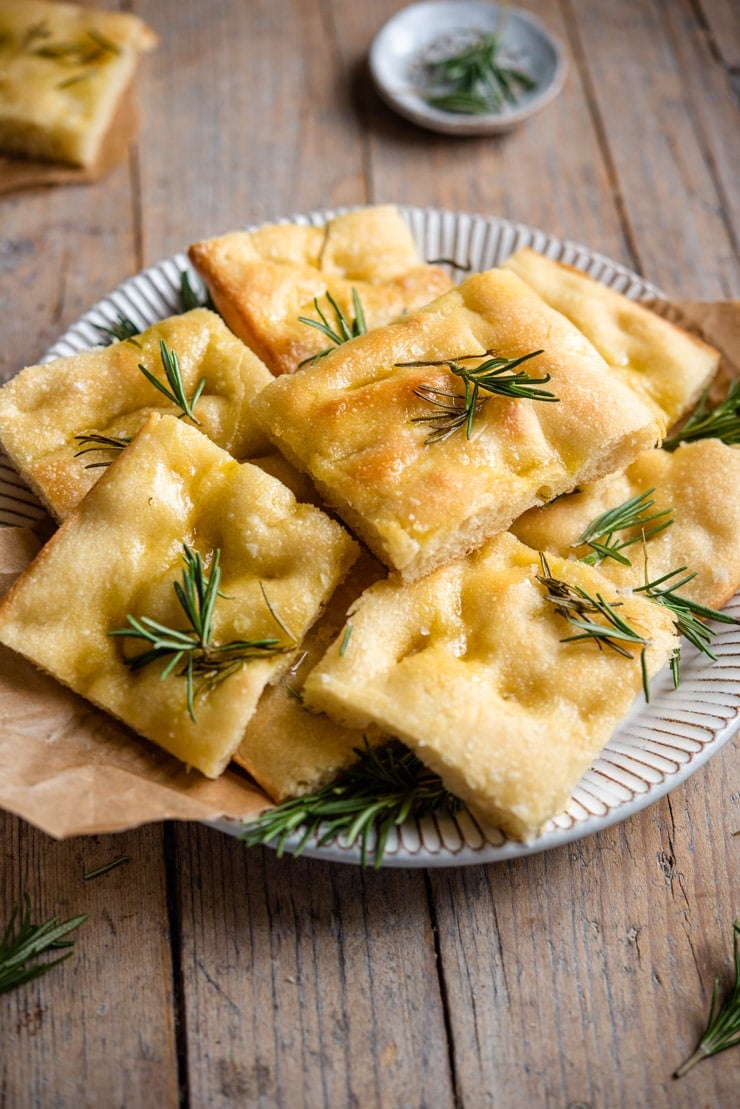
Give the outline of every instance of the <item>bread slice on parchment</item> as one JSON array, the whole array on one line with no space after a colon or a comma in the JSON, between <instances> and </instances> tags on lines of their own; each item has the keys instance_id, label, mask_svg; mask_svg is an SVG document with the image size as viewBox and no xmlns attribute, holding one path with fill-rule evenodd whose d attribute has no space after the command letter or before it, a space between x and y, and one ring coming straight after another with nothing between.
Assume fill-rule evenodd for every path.
<instances>
[{"instance_id":1,"label":"bread slice on parchment","mask_svg":"<svg viewBox=\"0 0 740 1109\"><path fill-rule=\"evenodd\" d=\"M172 417L152 415L128 448L115 461L0 602L0 640L69 687L210 778L220 774L238 748L265 685L283 669L358 554L358 546L340 525L312 505L299 504L285 485L249 463L239 463L197 430ZM148 649L146 639L112 636L112 631L131 626L128 618L153 620L169 628L188 631L188 623L174 586L182 583L187 548L200 555L209 578L220 551L221 586L213 608L211 645L273 640L274 651L238 663L220 680L195 676L192 715L188 704L187 653L162 677L171 655L132 669L125 659Z\"/></svg>"}]
</instances>

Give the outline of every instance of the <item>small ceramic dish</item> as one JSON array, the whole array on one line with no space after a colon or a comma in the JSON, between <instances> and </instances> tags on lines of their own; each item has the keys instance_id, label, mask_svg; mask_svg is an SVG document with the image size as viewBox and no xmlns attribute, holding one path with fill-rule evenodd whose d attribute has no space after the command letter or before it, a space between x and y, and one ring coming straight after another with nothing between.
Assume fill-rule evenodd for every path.
<instances>
[{"instance_id":1,"label":"small ceramic dish","mask_svg":"<svg viewBox=\"0 0 740 1109\"><path fill-rule=\"evenodd\" d=\"M449 135L481 135L503 133L521 124L552 101L562 89L566 67L562 48L536 18L523 10L478 0L426 0L400 10L385 24L372 43L369 54L370 75L381 98L400 115L425 128ZM504 64L524 72L534 83L532 88L519 88L514 104L505 103L495 112L480 114L447 111L428 105L430 63L457 52L478 34L501 33L501 59Z\"/></svg>"}]
</instances>

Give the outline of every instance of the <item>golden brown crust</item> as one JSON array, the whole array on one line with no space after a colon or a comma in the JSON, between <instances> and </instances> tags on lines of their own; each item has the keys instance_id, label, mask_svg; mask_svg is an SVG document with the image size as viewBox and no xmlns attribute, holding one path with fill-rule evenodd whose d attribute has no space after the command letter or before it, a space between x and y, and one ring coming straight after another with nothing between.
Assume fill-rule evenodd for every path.
<instances>
[{"instance_id":1,"label":"golden brown crust","mask_svg":"<svg viewBox=\"0 0 740 1109\"><path fill-rule=\"evenodd\" d=\"M653 489L651 513L672 508L674 524L648 540L644 548L640 542L621 552L632 562L627 567L608 557L600 565L601 572L619 587L638 587L645 583L645 556L650 581L685 566L697 576L679 591L704 606L721 609L740 586L740 449L724 445L720 440L709 439L681 445L675 452L653 450L642 453L624 473L606 477L544 507L531 510L515 521L510 530L523 542L536 549L556 553L563 557L578 557L589 552L586 546L572 546L593 520L601 514ZM637 533L633 530L621 536L626 539Z\"/></svg>"},{"instance_id":2,"label":"golden brown crust","mask_svg":"<svg viewBox=\"0 0 740 1109\"><path fill-rule=\"evenodd\" d=\"M253 232L235 232L190 246L189 257L207 284L214 302L228 324L263 360L275 375L293 372L301 363L332 344L319 330L299 321L300 316L320 321L313 300L318 298L323 312L334 325L334 313L325 296L329 291L349 321L355 318L352 289L359 295L368 328L380 327L404 312L429 302L452 285L452 281L439 267L422 264L410 232L395 209L388 205L352 211L329 220L325 228L280 224L261 228Z\"/></svg>"},{"instance_id":3,"label":"golden brown crust","mask_svg":"<svg viewBox=\"0 0 740 1109\"><path fill-rule=\"evenodd\" d=\"M661 436L664 425L614 376L582 334L509 271L494 270L470 278L431 304L388 326L348 342L314 366L270 384L255 401L255 416L291 463L308 472L323 495L382 561L410 580L480 545L489 536L505 529L522 511L586 480L623 467ZM435 409L414 393L421 384L462 392L459 382L443 367L401 367L401 362L458 357L492 349L509 358L542 348L544 352L526 365L531 376L552 375L548 387L559 399L557 404L493 396L475 419L470 440L462 431L442 442L426 443L429 426L413 421Z\"/></svg>"},{"instance_id":4,"label":"golden brown crust","mask_svg":"<svg viewBox=\"0 0 740 1109\"><path fill-rule=\"evenodd\" d=\"M554 261L527 248L522 248L503 263L536 291L546 302L569 318L588 338L613 370L618 375L647 402L664 414L669 427L694 405L716 372L719 364L719 353L698 338L577 269Z\"/></svg>"},{"instance_id":5,"label":"golden brown crust","mask_svg":"<svg viewBox=\"0 0 740 1109\"><path fill-rule=\"evenodd\" d=\"M199 380L204 377L207 383L195 410L202 429L212 440L239 459L264 452L270 445L251 414L251 401L272 378L263 363L233 335L217 315L205 309L196 309L155 324L135 339L25 369L0 389L0 441L21 473L57 519L63 519L98 479L102 468L89 468L91 463L110 462L115 452L96 452L75 456L81 446L74 436L95 433L111 437L132 436L152 411L178 413L178 408L152 386L138 368L142 363L164 383L160 344L161 340L178 355L187 397L191 397Z\"/></svg>"},{"instance_id":6,"label":"golden brown crust","mask_svg":"<svg viewBox=\"0 0 740 1109\"><path fill-rule=\"evenodd\" d=\"M352 635L344 655L340 651L341 635L307 679L303 692L308 703L357 728L371 721L408 744L428 766L440 774L446 786L481 815L516 838L530 838L566 805L569 795L640 692L642 680L638 647L630 659L608 649L599 650L595 642L563 643L573 629L546 599L537 554L506 533L487 543L481 550L408 586L389 579L369 588L352 612ZM645 658L651 676L666 663L677 642L667 610L640 597L622 598L594 569L553 557L549 568L555 577L621 604L620 615L650 642Z\"/></svg>"},{"instance_id":7,"label":"golden brown crust","mask_svg":"<svg viewBox=\"0 0 740 1109\"><path fill-rule=\"evenodd\" d=\"M0 0L0 69L3 77L0 87L0 151L87 167L93 166L120 101L132 79L141 52L152 49L158 38L138 17L127 13L93 10L73 4L47 2L43 0Z\"/></svg>"},{"instance_id":8,"label":"golden brown crust","mask_svg":"<svg viewBox=\"0 0 740 1109\"><path fill-rule=\"evenodd\" d=\"M222 584L213 619L214 643L275 637L288 642L266 603L262 586L275 613L298 643L357 555L357 546L339 525L312 506L300 505L285 486L249 463L239 463L196 430L171 417L154 415L64 523L0 604L0 640L82 695L211 778L219 775L236 749L265 684L289 663L287 653L249 660L214 688L199 688L195 702L197 722L188 716L186 679L175 672L163 681L159 662L131 671L123 659L146 645L109 636L110 631L126 626L128 616L147 617L180 629L186 623L172 584L181 579L184 543L201 553L209 569L216 549L221 551Z\"/></svg>"}]
</instances>

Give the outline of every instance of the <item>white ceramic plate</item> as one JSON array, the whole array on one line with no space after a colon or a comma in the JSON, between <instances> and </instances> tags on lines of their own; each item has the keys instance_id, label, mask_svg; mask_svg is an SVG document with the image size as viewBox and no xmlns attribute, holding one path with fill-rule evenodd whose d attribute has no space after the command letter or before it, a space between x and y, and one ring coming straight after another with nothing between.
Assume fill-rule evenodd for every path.
<instances>
[{"instance_id":1,"label":"white ceramic plate","mask_svg":"<svg viewBox=\"0 0 740 1109\"><path fill-rule=\"evenodd\" d=\"M551 102L562 89L566 71L564 55L557 41L534 16L524 10L479 0L427 0L400 10L386 23L373 41L369 54L370 75L380 96L396 112L420 126L447 135L488 135L502 133L520 125ZM457 52L470 41L470 36L480 33L501 33L501 60L526 73L536 83L532 89L520 89L516 104L506 104L496 113L474 115L444 111L429 105L424 97L428 81L425 64Z\"/></svg>"},{"instance_id":2,"label":"white ceramic plate","mask_svg":"<svg viewBox=\"0 0 740 1109\"><path fill-rule=\"evenodd\" d=\"M576 789L566 811L548 823L541 836L528 845L515 842L463 812L456 818L409 820L389 838L383 865L402 867L452 866L500 861L558 847L628 818L682 783L731 737L740 722L740 626L719 625L714 647L718 659L714 665L687 644L682 653L682 683L675 691L667 671L653 680L649 705L641 698ZM579 268L631 298L660 297L660 291L624 267L584 247L557 239L538 230L502 219L408 207L401 209L426 260L447 259L455 277L494 266L523 245ZM100 343L98 325L110 325L122 313L143 328L180 309L180 273L189 267L185 254L178 254L128 279L88 311L48 350L45 359L72 354ZM45 513L8 463L0 458L0 523L23 526L43 518ZM324 846L309 843L304 854L328 860L359 864L360 850L336 840ZM336 213L327 211L292 217L292 222L319 225ZM211 825L234 836L242 832L239 822L223 820ZM740 593L727 609L740 618ZM192 285L201 287L197 277L191 273ZM296 846L298 836L285 849Z\"/></svg>"}]
</instances>

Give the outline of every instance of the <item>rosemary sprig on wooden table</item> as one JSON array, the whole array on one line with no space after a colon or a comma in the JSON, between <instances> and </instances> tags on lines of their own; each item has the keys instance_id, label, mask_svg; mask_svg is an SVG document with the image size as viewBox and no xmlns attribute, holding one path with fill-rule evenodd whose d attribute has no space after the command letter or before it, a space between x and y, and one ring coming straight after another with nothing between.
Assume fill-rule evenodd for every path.
<instances>
[{"instance_id":1,"label":"rosemary sprig on wooden table","mask_svg":"<svg viewBox=\"0 0 740 1109\"><path fill-rule=\"evenodd\" d=\"M194 409L202 393L206 383L205 377L201 378L197 384L190 399L186 394L179 359L175 351L168 347L164 340L160 340L160 355L165 375L169 388L141 363L137 366L150 383L168 399L181 409L180 418L189 417L196 426L200 426L200 421L195 417Z\"/></svg>"},{"instance_id":2,"label":"rosemary sprig on wooden table","mask_svg":"<svg viewBox=\"0 0 740 1109\"><path fill-rule=\"evenodd\" d=\"M540 552L541 573L535 579L547 589L546 599L553 604L556 612L570 623L576 630L576 634L562 638L563 643L592 640L599 649L606 647L629 659L634 657L628 646L640 647L643 692L649 702L649 689L645 651L650 642L627 623L616 610L621 603L609 603L599 593L594 597L578 586L553 577L544 554Z\"/></svg>"},{"instance_id":3,"label":"rosemary sprig on wooden table","mask_svg":"<svg viewBox=\"0 0 740 1109\"><path fill-rule=\"evenodd\" d=\"M358 336L366 333L367 329L364 311L359 296L353 287L352 296L354 317L351 321L347 318L331 293L327 290L326 297L335 315L335 324L330 324L316 297L313 303L319 317L318 321L309 317L299 316L299 321L320 331L333 344L301 361L298 368L310 363L314 364L327 355L336 347Z\"/></svg>"},{"instance_id":4,"label":"rosemary sprig on wooden table","mask_svg":"<svg viewBox=\"0 0 740 1109\"><path fill-rule=\"evenodd\" d=\"M437 60L426 62L425 69L430 84L422 96L429 106L448 112L462 114L486 114L499 112L507 105L516 105L521 92L536 88L536 82L529 74L502 61L502 34L495 32L491 33L479 32L457 51Z\"/></svg>"},{"instance_id":5,"label":"rosemary sprig on wooden table","mask_svg":"<svg viewBox=\"0 0 740 1109\"><path fill-rule=\"evenodd\" d=\"M697 1063L724 1050L740 1044L740 919L733 922L734 942L734 960L735 978L733 987L722 1005L719 1000L719 979L715 978L709 1015L706 1028L695 1051L674 1073L674 1078L682 1077Z\"/></svg>"},{"instance_id":6,"label":"rosemary sprig on wooden table","mask_svg":"<svg viewBox=\"0 0 740 1109\"><path fill-rule=\"evenodd\" d=\"M293 855L300 855L313 835L318 833L317 845L321 847L340 834L350 847L359 841L362 867L367 866L372 836L374 835L373 864L377 868L381 865L391 830L413 816L419 818L436 813L454 814L463 806L459 800L445 789L440 779L423 765L417 757L395 740L379 748L357 748L358 762L343 772L337 779L311 794L279 805L247 824L242 837L247 846L274 844L282 857L288 839L296 833L302 833Z\"/></svg>"},{"instance_id":7,"label":"rosemary sprig on wooden table","mask_svg":"<svg viewBox=\"0 0 740 1109\"><path fill-rule=\"evenodd\" d=\"M146 616L138 618L127 614L128 626L110 631L109 636L141 639L150 646L123 660L130 670L136 671L154 662L165 662L160 676L162 680L173 674L186 678L188 712L192 721L197 722L194 709L195 696L203 689L211 689L225 680L250 659L264 658L294 650L296 642L271 605L263 585L262 594L268 610L285 637L285 641L275 637L252 640L233 640L223 644L213 643L213 615L217 597L225 597L220 591L220 549L214 550L210 576L206 572L201 554L184 543L182 583L172 582L177 599L188 621L186 629L172 628ZM196 689L196 678L201 678L201 685Z\"/></svg>"},{"instance_id":8,"label":"rosemary sprig on wooden table","mask_svg":"<svg viewBox=\"0 0 740 1109\"><path fill-rule=\"evenodd\" d=\"M30 898L24 895L25 908L22 913L19 905L15 906L0 943L0 993L6 992L44 974L71 955L74 942L65 938L87 919L87 914L81 914L61 923L56 915L39 925L32 923ZM35 962L44 954L67 948L65 953L48 962Z\"/></svg>"},{"instance_id":9,"label":"rosemary sprig on wooden table","mask_svg":"<svg viewBox=\"0 0 740 1109\"><path fill-rule=\"evenodd\" d=\"M538 386L546 384L552 379L549 373L540 378L535 378L516 368L525 362L542 354L542 349L511 359L497 355L491 348L481 354L462 355L449 359L412 361L394 364L399 368L414 367L445 367L463 382L464 394L422 384L416 387L413 393L441 410L435 413L411 418L411 422L427 424L432 428L425 442L429 444L442 441L465 428L466 436L470 440L474 418L494 394L515 399L526 399L556 403L560 398ZM462 363L478 361L478 366L467 366Z\"/></svg>"},{"instance_id":10,"label":"rosemary sprig on wooden table","mask_svg":"<svg viewBox=\"0 0 740 1109\"><path fill-rule=\"evenodd\" d=\"M625 566L631 565L630 559L619 552L636 543L643 542L671 526L673 522L672 507L649 513L655 502L650 497L656 490L652 487L644 492L601 514L592 521L572 546L576 548L586 545L592 549L578 560L591 565L601 563L605 558L610 558ZM620 533L640 528L639 534L623 539Z\"/></svg>"},{"instance_id":11,"label":"rosemary sprig on wooden table","mask_svg":"<svg viewBox=\"0 0 740 1109\"><path fill-rule=\"evenodd\" d=\"M708 438L718 438L728 445L740 444L740 381L732 381L729 386L725 397L713 408L708 408L708 389L704 393L696 409L681 429L674 435L664 440L661 448L672 452L682 443Z\"/></svg>"}]
</instances>

